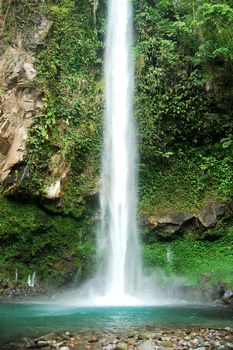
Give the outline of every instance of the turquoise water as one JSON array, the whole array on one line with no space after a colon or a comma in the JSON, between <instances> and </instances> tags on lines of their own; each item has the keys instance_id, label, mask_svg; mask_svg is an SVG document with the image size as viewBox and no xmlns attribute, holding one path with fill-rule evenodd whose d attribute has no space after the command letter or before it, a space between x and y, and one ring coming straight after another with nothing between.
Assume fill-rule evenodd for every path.
<instances>
[{"instance_id":1,"label":"turquoise water","mask_svg":"<svg viewBox=\"0 0 233 350\"><path fill-rule=\"evenodd\" d=\"M89 331L100 331L114 332L134 327L138 328L148 326L168 327L175 326L193 326L200 325L212 327L224 327L228 326L233 327L233 311L228 308L208 306L184 306L128 307L85 308L80 308L64 307L52 304L30 303L2 303L0 306L0 344L27 336L34 337L54 331L76 331L80 332Z\"/></svg>"}]
</instances>

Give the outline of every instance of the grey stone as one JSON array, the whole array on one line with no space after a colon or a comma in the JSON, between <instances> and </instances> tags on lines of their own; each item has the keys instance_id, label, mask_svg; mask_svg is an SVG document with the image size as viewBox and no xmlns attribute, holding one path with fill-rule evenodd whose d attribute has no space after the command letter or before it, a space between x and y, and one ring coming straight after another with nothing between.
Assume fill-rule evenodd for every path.
<instances>
[{"instance_id":1,"label":"grey stone","mask_svg":"<svg viewBox=\"0 0 233 350\"><path fill-rule=\"evenodd\" d=\"M107 345L103 348L106 350L113 350L115 346L116 345L110 344Z\"/></svg>"},{"instance_id":2,"label":"grey stone","mask_svg":"<svg viewBox=\"0 0 233 350\"><path fill-rule=\"evenodd\" d=\"M45 347L49 345L47 341L43 340L38 340L37 343L37 347L41 348Z\"/></svg>"},{"instance_id":3,"label":"grey stone","mask_svg":"<svg viewBox=\"0 0 233 350\"><path fill-rule=\"evenodd\" d=\"M222 300L226 303L233 303L233 292L229 290L226 290L223 296L222 295Z\"/></svg>"},{"instance_id":4,"label":"grey stone","mask_svg":"<svg viewBox=\"0 0 233 350\"><path fill-rule=\"evenodd\" d=\"M149 341L146 341L139 345L138 348L140 350L153 350L155 346L155 345L152 341L148 340Z\"/></svg>"},{"instance_id":5,"label":"grey stone","mask_svg":"<svg viewBox=\"0 0 233 350\"><path fill-rule=\"evenodd\" d=\"M218 201L212 200L210 200L206 205L203 210L199 213L198 218L203 226L207 228L209 227L213 227L217 222L217 219L225 214L226 206L224 203Z\"/></svg>"}]
</instances>

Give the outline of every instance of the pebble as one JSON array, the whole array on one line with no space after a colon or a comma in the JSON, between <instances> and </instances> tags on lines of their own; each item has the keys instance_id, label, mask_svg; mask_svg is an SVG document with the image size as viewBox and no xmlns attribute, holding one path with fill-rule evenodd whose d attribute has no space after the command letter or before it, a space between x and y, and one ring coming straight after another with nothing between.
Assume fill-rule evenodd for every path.
<instances>
[{"instance_id":1,"label":"pebble","mask_svg":"<svg viewBox=\"0 0 233 350\"><path fill-rule=\"evenodd\" d=\"M61 350L233 350L233 339L232 328L216 329L211 329L194 327L189 329L173 328L170 329L146 328L138 330L128 330L116 332L110 332L101 334L93 332L77 333L79 332L71 333L67 332L61 333L52 332L46 335L36 339L24 338L24 342L20 345L19 343L11 344L11 349L24 349Z\"/></svg>"}]
</instances>

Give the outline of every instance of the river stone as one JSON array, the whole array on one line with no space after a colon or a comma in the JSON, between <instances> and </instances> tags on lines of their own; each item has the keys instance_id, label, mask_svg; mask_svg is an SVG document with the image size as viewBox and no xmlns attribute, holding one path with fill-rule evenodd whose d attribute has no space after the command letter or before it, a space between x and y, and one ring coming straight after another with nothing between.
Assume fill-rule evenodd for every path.
<instances>
[{"instance_id":1,"label":"river stone","mask_svg":"<svg viewBox=\"0 0 233 350\"><path fill-rule=\"evenodd\" d=\"M233 343L229 342L228 342L224 345L228 348L226 349L233 349Z\"/></svg>"},{"instance_id":2,"label":"river stone","mask_svg":"<svg viewBox=\"0 0 233 350\"><path fill-rule=\"evenodd\" d=\"M106 350L113 350L115 345L111 344L109 344L103 348Z\"/></svg>"},{"instance_id":3,"label":"river stone","mask_svg":"<svg viewBox=\"0 0 233 350\"><path fill-rule=\"evenodd\" d=\"M97 337L96 336L92 336L88 341L90 343L95 343L99 341Z\"/></svg>"},{"instance_id":4,"label":"river stone","mask_svg":"<svg viewBox=\"0 0 233 350\"><path fill-rule=\"evenodd\" d=\"M66 346L64 346L59 349L60 350L70 350L70 348Z\"/></svg>"},{"instance_id":5,"label":"river stone","mask_svg":"<svg viewBox=\"0 0 233 350\"><path fill-rule=\"evenodd\" d=\"M37 347L41 348L45 347L49 345L47 341L43 340L38 340L37 343Z\"/></svg>"},{"instance_id":6,"label":"river stone","mask_svg":"<svg viewBox=\"0 0 233 350\"><path fill-rule=\"evenodd\" d=\"M138 350L153 350L155 345L152 341L149 340L144 342L138 346Z\"/></svg>"},{"instance_id":7,"label":"river stone","mask_svg":"<svg viewBox=\"0 0 233 350\"><path fill-rule=\"evenodd\" d=\"M161 346L164 347L169 348L173 346L172 342L168 340L165 340L161 342Z\"/></svg>"},{"instance_id":8,"label":"river stone","mask_svg":"<svg viewBox=\"0 0 233 350\"><path fill-rule=\"evenodd\" d=\"M24 339L26 343L26 348L32 349L37 347L36 346L36 345L34 341L30 339L24 338Z\"/></svg>"},{"instance_id":9,"label":"river stone","mask_svg":"<svg viewBox=\"0 0 233 350\"><path fill-rule=\"evenodd\" d=\"M121 342L117 344L115 348L115 350L128 350L128 347L126 343Z\"/></svg>"},{"instance_id":10,"label":"river stone","mask_svg":"<svg viewBox=\"0 0 233 350\"><path fill-rule=\"evenodd\" d=\"M154 333L149 331L144 331L146 332L141 332L138 337L139 341L140 340L148 339L147 340L154 338Z\"/></svg>"},{"instance_id":11,"label":"river stone","mask_svg":"<svg viewBox=\"0 0 233 350\"><path fill-rule=\"evenodd\" d=\"M43 340L49 341L54 340L56 337L57 336L55 332L52 332L48 334L43 337L45 339Z\"/></svg>"}]
</instances>

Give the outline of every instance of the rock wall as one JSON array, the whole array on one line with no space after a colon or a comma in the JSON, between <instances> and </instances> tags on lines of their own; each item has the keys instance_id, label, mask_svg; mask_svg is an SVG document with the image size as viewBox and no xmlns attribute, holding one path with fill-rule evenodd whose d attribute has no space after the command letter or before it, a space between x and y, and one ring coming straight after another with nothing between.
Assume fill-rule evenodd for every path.
<instances>
[{"instance_id":1,"label":"rock wall","mask_svg":"<svg viewBox=\"0 0 233 350\"><path fill-rule=\"evenodd\" d=\"M179 233L183 233L191 228L195 228L201 233L206 230L215 227L218 222L222 219L227 219L233 216L232 203L224 203L218 200L211 199L207 203L199 212L195 213L181 213L179 212L175 213L168 210L166 214L154 215L147 217L142 219L140 223L142 226L146 226L155 233L166 233L170 238L174 234Z\"/></svg>"},{"instance_id":2,"label":"rock wall","mask_svg":"<svg viewBox=\"0 0 233 350\"><path fill-rule=\"evenodd\" d=\"M23 161L26 151L26 147L28 136L28 130L33 123L35 117L43 107L42 98L36 89L35 79L37 74L34 64L34 59L33 55L25 51L19 43L19 47L9 47L4 53L1 58L0 65L0 86L1 96L0 119L0 181L4 181L11 171L13 167Z\"/></svg>"}]
</instances>

